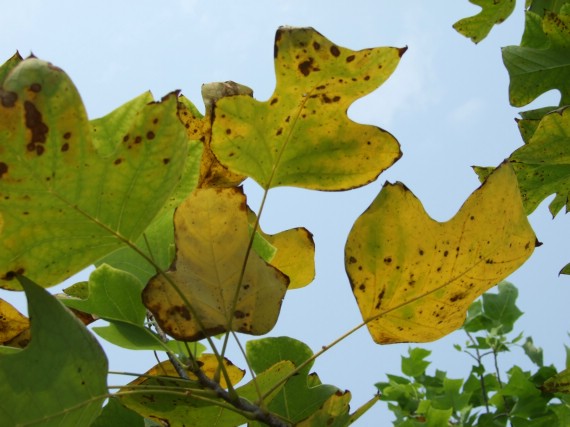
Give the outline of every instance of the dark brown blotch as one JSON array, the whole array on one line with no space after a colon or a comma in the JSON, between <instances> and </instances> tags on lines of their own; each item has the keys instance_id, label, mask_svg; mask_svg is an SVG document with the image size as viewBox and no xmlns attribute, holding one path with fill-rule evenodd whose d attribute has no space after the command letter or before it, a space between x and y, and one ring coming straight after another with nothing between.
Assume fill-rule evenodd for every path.
<instances>
[{"instance_id":1,"label":"dark brown blotch","mask_svg":"<svg viewBox=\"0 0 570 427\"><path fill-rule=\"evenodd\" d=\"M34 83L30 85L30 91L31 91L35 93L39 93L42 89L42 88L41 84L38 83Z\"/></svg>"},{"instance_id":2,"label":"dark brown blotch","mask_svg":"<svg viewBox=\"0 0 570 427\"><path fill-rule=\"evenodd\" d=\"M24 101L25 120L25 124L27 128L31 131L31 137L30 144L35 146L27 148L31 151L36 150L35 143L43 144L47 141L47 134L49 130L48 126L43 122L42 114L31 101Z\"/></svg>"},{"instance_id":3,"label":"dark brown blotch","mask_svg":"<svg viewBox=\"0 0 570 427\"><path fill-rule=\"evenodd\" d=\"M2 162L0 162L0 179L2 179L4 174L5 175L8 171L8 165L6 163Z\"/></svg>"},{"instance_id":4,"label":"dark brown blotch","mask_svg":"<svg viewBox=\"0 0 570 427\"><path fill-rule=\"evenodd\" d=\"M25 269L23 268L18 268L18 269L14 271L15 270L8 271L5 275L0 278L3 280L5 280L10 281L14 279L19 275L23 275L25 273Z\"/></svg>"},{"instance_id":5,"label":"dark brown blotch","mask_svg":"<svg viewBox=\"0 0 570 427\"><path fill-rule=\"evenodd\" d=\"M355 55L350 55L346 58L346 62L349 63L353 61L354 61L355 57Z\"/></svg>"},{"instance_id":6,"label":"dark brown blotch","mask_svg":"<svg viewBox=\"0 0 570 427\"><path fill-rule=\"evenodd\" d=\"M313 58L309 58L308 60L304 61L298 65L298 69L304 76L308 76L312 70L312 66L314 61Z\"/></svg>"},{"instance_id":7,"label":"dark brown blotch","mask_svg":"<svg viewBox=\"0 0 570 427\"><path fill-rule=\"evenodd\" d=\"M61 152L67 152L69 149L69 145L67 142L65 143L61 146Z\"/></svg>"},{"instance_id":8,"label":"dark brown blotch","mask_svg":"<svg viewBox=\"0 0 570 427\"><path fill-rule=\"evenodd\" d=\"M316 41L313 42L313 47L316 51L320 50L321 46L321 45Z\"/></svg>"},{"instance_id":9,"label":"dark brown blotch","mask_svg":"<svg viewBox=\"0 0 570 427\"><path fill-rule=\"evenodd\" d=\"M330 51L331 53L334 57L338 57L340 54L340 50L337 45L333 45L330 47Z\"/></svg>"},{"instance_id":10,"label":"dark brown blotch","mask_svg":"<svg viewBox=\"0 0 570 427\"><path fill-rule=\"evenodd\" d=\"M0 90L0 101L3 107L9 108L14 107L18 98L18 95L14 92L5 91L1 89Z\"/></svg>"},{"instance_id":11,"label":"dark brown blotch","mask_svg":"<svg viewBox=\"0 0 570 427\"><path fill-rule=\"evenodd\" d=\"M181 317L188 321L192 318L190 313L186 306L171 306L167 311L167 317L172 317L176 315Z\"/></svg>"},{"instance_id":12,"label":"dark brown blotch","mask_svg":"<svg viewBox=\"0 0 570 427\"><path fill-rule=\"evenodd\" d=\"M150 140L154 139L155 137L155 133L151 131L148 131L146 135L147 139Z\"/></svg>"}]
</instances>

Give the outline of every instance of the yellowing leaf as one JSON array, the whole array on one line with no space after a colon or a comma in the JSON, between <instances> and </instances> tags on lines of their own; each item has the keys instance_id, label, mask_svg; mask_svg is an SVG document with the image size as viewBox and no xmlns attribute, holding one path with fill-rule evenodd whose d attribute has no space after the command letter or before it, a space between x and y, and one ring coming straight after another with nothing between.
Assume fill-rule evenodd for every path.
<instances>
[{"instance_id":1,"label":"yellowing leaf","mask_svg":"<svg viewBox=\"0 0 570 427\"><path fill-rule=\"evenodd\" d=\"M129 386L136 385L145 384L150 377L162 376L167 377L174 377L178 379L179 375L170 361L163 361L153 367L142 376L130 383ZM201 369L209 378L213 378L215 373L218 369L219 364L215 355L211 354L202 354L197 360L198 363ZM230 361L224 357L224 365L231 381L233 385L237 384L245 376L245 371L237 367ZM198 381L198 379L188 368L186 371L190 380ZM223 375L219 382L222 388L227 388L227 384Z\"/></svg>"},{"instance_id":2,"label":"yellowing leaf","mask_svg":"<svg viewBox=\"0 0 570 427\"><path fill-rule=\"evenodd\" d=\"M258 232L276 251L274 256L268 262L289 277L290 281L288 289L297 289L305 286L313 281L315 274L315 246L312 234L306 229L302 227L286 230L270 236L258 228ZM250 210L249 215L250 224L256 223L256 214Z\"/></svg>"},{"instance_id":3,"label":"yellowing leaf","mask_svg":"<svg viewBox=\"0 0 570 427\"><path fill-rule=\"evenodd\" d=\"M252 96L253 92L248 87L231 82L225 83L211 83L202 87L202 93L206 107L206 116L201 115L191 102L184 97L180 97L179 110L179 116L186 129L189 138L196 140L200 140L203 145L203 152L200 165L200 173L198 187L202 188L215 187L228 187L237 186L247 177L233 173L223 166L213 154L211 149L212 127L212 106L219 99L225 96L234 96L240 94Z\"/></svg>"},{"instance_id":4,"label":"yellowing leaf","mask_svg":"<svg viewBox=\"0 0 570 427\"><path fill-rule=\"evenodd\" d=\"M468 199L454 218L444 223L437 222L429 217L418 199L401 183L386 185L365 213L357 220L350 233L345 249L345 261L352 288L362 315L374 340L378 343L425 342L436 340L460 327L464 321L467 309L473 300L513 272L531 255L536 243L536 238L529 224L523 208L514 171L506 164L498 168Z\"/></svg>"},{"instance_id":5,"label":"yellowing leaf","mask_svg":"<svg viewBox=\"0 0 570 427\"><path fill-rule=\"evenodd\" d=\"M570 369L565 369L554 376L550 378L545 382L541 388L544 392L551 393L559 393L570 394Z\"/></svg>"},{"instance_id":6,"label":"yellowing leaf","mask_svg":"<svg viewBox=\"0 0 570 427\"><path fill-rule=\"evenodd\" d=\"M462 19L454 24L453 28L463 35L470 38L474 43L478 43L485 38L494 26L501 23L510 16L514 9L516 4L515 0L469 0L471 3L481 7L483 9L476 15Z\"/></svg>"},{"instance_id":7,"label":"yellowing leaf","mask_svg":"<svg viewBox=\"0 0 570 427\"><path fill-rule=\"evenodd\" d=\"M89 122L77 90L64 72L48 63L32 58L21 62L7 74L0 85L0 287L12 289L21 288L14 278L21 273L47 287L58 283L110 252L122 246L124 239L135 240L162 208L179 181L185 165L189 142L177 114L177 97L174 93L155 103L149 92L129 102L103 118Z\"/></svg>"},{"instance_id":8,"label":"yellowing leaf","mask_svg":"<svg viewBox=\"0 0 570 427\"><path fill-rule=\"evenodd\" d=\"M200 189L191 194L177 209L174 217L177 252L175 261L165 277L157 275L150 280L143 292L143 301L165 331L176 339L191 341L224 332L231 319L231 330L257 335L266 333L275 325L288 284L288 278L264 261L254 252L250 253L242 282L238 284L250 237L245 196L239 188L222 189ZM234 297L240 285L238 304L233 308ZM177 286L178 292L171 282Z\"/></svg>"},{"instance_id":9,"label":"yellowing leaf","mask_svg":"<svg viewBox=\"0 0 570 427\"><path fill-rule=\"evenodd\" d=\"M0 299L0 344L5 343L11 340L27 329L29 329L29 320L10 304L2 299Z\"/></svg>"},{"instance_id":10,"label":"yellowing leaf","mask_svg":"<svg viewBox=\"0 0 570 427\"><path fill-rule=\"evenodd\" d=\"M257 101L248 96L235 96L222 98L215 103L215 115L211 148L220 162L234 172L252 177L263 187L292 186L322 190L342 190L364 185L376 179L379 174L394 163L401 155L398 143L392 135L377 127L358 124L348 119L346 111L353 102L374 90L393 73L405 49L377 48L354 51L337 46L311 28L297 28L281 27L276 34L275 53L276 88L270 99L264 102Z\"/></svg>"}]
</instances>

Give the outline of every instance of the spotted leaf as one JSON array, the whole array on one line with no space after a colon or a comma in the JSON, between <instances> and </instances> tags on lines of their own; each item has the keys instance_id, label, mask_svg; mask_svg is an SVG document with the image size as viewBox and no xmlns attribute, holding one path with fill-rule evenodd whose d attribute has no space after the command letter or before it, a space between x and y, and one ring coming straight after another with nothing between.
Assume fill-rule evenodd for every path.
<instances>
[{"instance_id":1,"label":"spotted leaf","mask_svg":"<svg viewBox=\"0 0 570 427\"><path fill-rule=\"evenodd\" d=\"M429 217L418 199L401 183L386 184L372 204L355 223L349 235L345 249L345 262L351 285L362 315L374 340L379 344L402 342L429 342L440 338L460 327L464 322L467 310L472 301L516 270L532 253L536 243L536 239L523 208L515 175L510 165L506 164L496 170L477 191L472 194L454 217L445 223L437 222Z\"/></svg>"},{"instance_id":2,"label":"spotted leaf","mask_svg":"<svg viewBox=\"0 0 570 427\"><path fill-rule=\"evenodd\" d=\"M401 155L398 143L392 135L377 127L358 124L348 119L346 111L355 100L368 94L384 82L394 71L405 49L389 48L378 48L355 51L337 46L311 28L296 28L282 27L277 32L275 44L276 89L269 100L261 102L245 95L220 98L214 105L215 116L212 127L212 150L221 163L236 173L250 176L266 189L279 186L293 186L322 190L342 190L360 186L373 181L384 170L393 164Z\"/></svg>"},{"instance_id":3,"label":"spotted leaf","mask_svg":"<svg viewBox=\"0 0 570 427\"><path fill-rule=\"evenodd\" d=\"M240 277L250 238L246 200L240 188L214 189L197 189L177 209L174 217L176 249L176 258L166 276L158 274L151 279L143 291L143 301L165 331L176 339L192 341L226 331L229 324L231 330L256 335L267 333L275 324L289 281L287 277L264 261L253 250L249 255L241 284ZM233 302L238 292L237 305Z\"/></svg>"},{"instance_id":4,"label":"spotted leaf","mask_svg":"<svg viewBox=\"0 0 570 427\"><path fill-rule=\"evenodd\" d=\"M184 168L189 144L184 129L177 116L177 97L174 93L155 103L148 92L129 102L103 118L89 122L77 90L62 69L40 60L31 58L21 62L5 75L0 90L0 286L11 289L20 288L15 275L24 274L47 287L56 284L119 247L127 240L135 240L162 208L179 181Z\"/></svg>"},{"instance_id":5,"label":"spotted leaf","mask_svg":"<svg viewBox=\"0 0 570 427\"><path fill-rule=\"evenodd\" d=\"M471 3L481 7L482 9L479 13L473 16L462 19L453 25L454 29L463 35L470 38L474 43L478 43L486 37L494 26L501 23L511 15L516 5L516 0L469 0Z\"/></svg>"}]
</instances>

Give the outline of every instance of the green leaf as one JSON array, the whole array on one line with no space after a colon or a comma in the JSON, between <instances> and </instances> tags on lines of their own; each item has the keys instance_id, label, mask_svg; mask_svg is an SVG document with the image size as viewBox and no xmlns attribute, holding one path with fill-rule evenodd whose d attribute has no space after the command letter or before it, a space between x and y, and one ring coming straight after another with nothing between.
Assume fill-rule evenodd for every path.
<instances>
[{"instance_id":1,"label":"green leaf","mask_svg":"<svg viewBox=\"0 0 570 427\"><path fill-rule=\"evenodd\" d=\"M501 23L511 15L515 7L515 0L469 0L471 3L481 7L483 9L476 15L462 19L454 24L453 28L463 35L470 38L474 43L478 43L485 38L494 26Z\"/></svg>"},{"instance_id":2,"label":"green leaf","mask_svg":"<svg viewBox=\"0 0 570 427\"><path fill-rule=\"evenodd\" d=\"M104 264L92 272L89 278L87 299L62 298L62 302L68 307L91 314L107 320L119 320L142 326L146 315L146 310L141 300L143 285L138 279L131 274Z\"/></svg>"},{"instance_id":3,"label":"green leaf","mask_svg":"<svg viewBox=\"0 0 570 427\"><path fill-rule=\"evenodd\" d=\"M148 378L145 382L146 393L128 393L128 389L137 390L136 385L126 386L119 398L122 403L129 408L146 417L167 422L169 427L182 427L186 426L199 427L232 427L245 424L249 420L239 413L219 406L223 402L207 391L201 390L198 382L162 377ZM235 389L239 396L252 402L257 400L257 390L264 394L275 384L291 373L295 369L290 361L282 361L256 376L257 387L252 380L244 386ZM275 395L275 391L265 400L269 403ZM200 396L208 398L203 401ZM276 391L280 390L279 386Z\"/></svg>"},{"instance_id":4,"label":"green leaf","mask_svg":"<svg viewBox=\"0 0 570 427\"><path fill-rule=\"evenodd\" d=\"M570 394L570 368L567 368L556 375L549 379L543 384L542 389L543 391L551 393L561 393Z\"/></svg>"},{"instance_id":5,"label":"green leaf","mask_svg":"<svg viewBox=\"0 0 570 427\"><path fill-rule=\"evenodd\" d=\"M303 420L312 414L330 397L339 390L335 386L321 384L313 386L308 385L308 375L313 363L311 362L296 375L289 379L282 389L268 406L269 410L284 417L293 423ZM290 361L297 367L310 358L313 354L309 347L297 340L287 337L274 337L248 341L246 345L246 353L251 367L256 373L260 373L276 363L286 360Z\"/></svg>"},{"instance_id":6,"label":"green leaf","mask_svg":"<svg viewBox=\"0 0 570 427\"><path fill-rule=\"evenodd\" d=\"M99 416L90 427L144 427L145 423L144 418L140 415L124 406L115 398L111 398L105 406Z\"/></svg>"},{"instance_id":7,"label":"green leaf","mask_svg":"<svg viewBox=\"0 0 570 427\"><path fill-rule=\"evenodd\" d=\"M512 153L509 159L517 175L525 209L528 214L532 213L544 199L552 194L557 194L549 206L551 214L555 216L564 205L568 212L568 198L570 190L570 109L565 108L544 116L529 142Z\"/></svg>"},{"instance_id":8,"label":"green leaf","mask_svg":"<svg viewBox=\"0 0 570 427\"><path fill-rule=\"evenodd\" d=\"M268 101L260 102L246 95L226 97L215 102L215 119L213 123L212 150L221 163L234 172L250 176L266 189L281 186L292 186L322 190L343 190L361 186L375 180L380 173L394 163L401 155L398 143L392 135L376 127L358 124L348 119L346 111L354 101L368 94L386 81L395 69L405 49L389 48L377 48L355 51L336 46L312 28L299 28L281 27L276 34L275 51L276 89Z\"/></svg>"},{"instance_id":9,"label":"green leaf","mask_svg":"<svg viewBox=\"0 0 570 427\"><path fill-rule=\"evenodd\" d=\"M343 392L339 390L327 399L321 407L309 417L296 425L296 427L320 427L324 426L337 427L344 427L350 425L352 421L349 412L350 408L349 403L351 399L351 394L347 391Z\"/></svg>"},{"instance_id":10,"label":"green leaf","mask_svg":"<svg viewBox=\"0 0 570 427\"><path fill-rule=\"evenodd\" d=\"M526 355L528 356L531 361L539 367L543 367L543 350L540 348L534 345L532 337L527 337L525 342L522 346L524 350Z\"/></svg>"},{"instance_id":11,"label":"green leaf","mask_svg":"<svg viewBox=\"0 0 570 427\"><path fill-rule=\"evenodd\" d=\"M509 46L502 49L503 60L510 76L509 95L510 101L513 106L520 107L528 104L542 94L553 89L559 90L561 94L561 100L560 105L570 105L570 15L545 12L543 18L531 12L527 12L526 17L527 28L521 46Z\"/></svg>"},{"instance_id":12,"label":"green leaf","mask_svg":"<svg viewBox=\"0 0 570 427\"><path fill-rule=\"evenodd\" d=\"M0 427L10 427L36 424L45 427L65 427L88 426L99 414L103 401L107 396L107 360L103 351L97 342L81 322L56 299L36 284L24 277L18 277L20 282L26 293L30 313L32 338L27 348L14 354L0 355Z\"/></svg>"},{"instance_id":13,"label":"green leaf","mask_svg":"<svg viewBox=\"0 0 570 427\"><path fill-rule=\"evenodd\" d=\"M430 355L431 351L421 348L408 348L409 357L401 356L401 365L402 373L410 377L415 378L425 374L425 371L430 364L430 361L423 360Z\"/></svg>"},{"instance_id":14,"label":"green leaf","mask_svg":"<svg viewBox=\"0 0 570 427\"><path fill-rule=\"evenodd\" d=\"M492 328L496 330L498 334L505 334L512 331L515 321L523 314L518 308L515 303L518 296L518 290L514 285L508 282L502 282L497 287L498 291L496 294L488 292L482 296L483 311L485 315L491 322Z\"/></svg>"},{"instance_id":15,"label":"green leaf","mask_svg":"<svg viewBox=\"0 0 570 427\"><path fill-rule=\"evenodd\" d=\"M544 12L547 11L558 13L564 5L570 3L568 0L532 0L529 10L543 17Z\"/></svg>"},{"instance_id":16,"label":"green leaf","mask_svg":"<svg viewBox=\"0 0 570 427\"><path fill-rule=\"evenodd\" d=\"M134 240L140 235L161 209L178 183L186 161L188 140L183 127L177 117L177 95L172 93L159 102L154 102L149 92L140 96L102 118L89 123L78 92L66 74L60 68L31 57L17 65L6 77L0 89L0 145L2 149L0 160L0 208L3 223L0 242L0 287L18 289L16 275L23 274L47 287L58 283L121 246L125 240Z\"/></svg>"},{"instance_id":17,"label":"green leaf","mask_svg":"<svg viewBox=\"0 0 570 427\"><path fill-rule=\"evenodd\" d=\"M444 223L437 222L428 216L420 202L403 184L386 184L372 204L356 221L348 237L345 249L345 266L362 315L375 342L382 344L400 342L424 342L436 340L460 327L465 319L465 314L472 301L517 269L532 253L536 239L523 209L515 176L511 167L505 164L499 168L468 199L454 218Z\"/></svg>"}]
</instances>

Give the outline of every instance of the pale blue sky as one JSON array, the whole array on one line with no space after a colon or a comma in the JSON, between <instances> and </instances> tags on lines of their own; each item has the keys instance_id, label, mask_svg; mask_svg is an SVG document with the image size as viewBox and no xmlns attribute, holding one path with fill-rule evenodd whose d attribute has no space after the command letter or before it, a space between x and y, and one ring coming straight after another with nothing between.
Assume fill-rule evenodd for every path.
<instances>
[{"instance_id":1,"label":"pale blue sky","mask_svg":"<svg viewBox=\"0 0 570 427\"><path fill-rule=\"evenodd\" d=\"M316 351L361 321L343 267L344 242L354 220L372 201L384 181L403 181L420 199L431 216L441 221L451 218L479 183L470 165L497 165L522 143L515 124L517 110L509 107L507 93L508 77L501 60L500 47L519 42L523 27L523 1L519 0L516 13L477 47L450 28L456 20L478 11L465 0L412 0L401 2L383 0L321 1L255 1L143 0L84 2L78 1L2 0L3 19L0 28L0 60L8 59L17 49L26 57L30 52L63 68L77 85L91 118L99 117L150 88L157 99L175 89L181 89L201 110L200 85L205 82L233 80L253 88L257 99L268 99L273 89L273 37L279 25L311 26L339 45L355 49L377 46L409 46L395 74L380 89L352 106L348 113L353 120L381 126L398 138L405 156L371 185L348 193L321 193L290 189L276 189L271 191L262 224L268 233L303 225L314 233L317 247L317 279L310 287L288 293L277 328L270 335L288 335L304 341ZM552 221L544 203L530 219L542 243L529 262L510 278L520 289L520 307L525 313L518 327L534 337L536 344L546 349L546 361L563 367L569 324L566 305L570 298L570 279L556 274L570 259L566 217L562 214ZM399 373L400 355L407 352L408 345L376 346L363 329L318 360L314 368L324 382L352 391L354 409L375 393L374 382L384 380L386 373ZM427 347L433 350L434 367L449 370L451 376L465 376L472 361L452 349L452 343L463 343L464 335L457 333ZM152 355L122 351L108 345L112 370L144 371L153 364ZM391 417L383 404L378 405L358 424L364 426L389 426ZM532 105L537 107L558 102L558 94L550 94ZM255 185L248 185L251 206L256 210L259 193ZM0 297L10 299L14 296L0 291ZM234 362L243 366L237 355Z\"/></svg>"}]
</instances>

